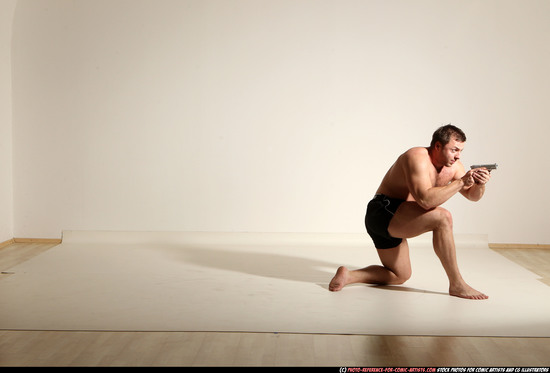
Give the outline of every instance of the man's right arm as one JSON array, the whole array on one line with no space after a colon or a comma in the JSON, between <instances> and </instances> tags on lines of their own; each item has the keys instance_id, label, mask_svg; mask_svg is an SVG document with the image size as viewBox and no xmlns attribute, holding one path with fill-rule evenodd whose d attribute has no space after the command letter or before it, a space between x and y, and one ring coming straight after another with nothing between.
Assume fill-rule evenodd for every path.
<instances>
[{"instance_id":1,"label":"man's right arm","mask_svg":"<svg viewBox=\"0 0 550 373\"><path fill-rule=\"evenodd\" d=\"M438 187L433 186L430 176L430 169L432 166L429 158L416 154L410 154L406 159L403 166L408 187L411 194L417 203L424 209L429 210L441 205L462 189L465 182L461 179L457 179L444 186Z\"/></svg>"}]
</instances>

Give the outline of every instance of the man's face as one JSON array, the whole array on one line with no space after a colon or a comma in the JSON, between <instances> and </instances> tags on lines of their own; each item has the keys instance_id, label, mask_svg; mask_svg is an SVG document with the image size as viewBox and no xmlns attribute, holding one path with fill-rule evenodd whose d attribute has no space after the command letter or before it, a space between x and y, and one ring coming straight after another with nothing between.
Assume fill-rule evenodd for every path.
<instances>
[{"instance_id":1,"label":"man's face","mask_svg":"<svg viewBox=\"0 0 550 373\"><path fill-rule=\"evenodd\" d=\"M460 159L462 150L464 149L464 142L457 141L456 139L451 139L451 141L441 148L440 156L440 160L441 164L447 167L451 167L454 163Z\"/></svg>"}]
</instances>

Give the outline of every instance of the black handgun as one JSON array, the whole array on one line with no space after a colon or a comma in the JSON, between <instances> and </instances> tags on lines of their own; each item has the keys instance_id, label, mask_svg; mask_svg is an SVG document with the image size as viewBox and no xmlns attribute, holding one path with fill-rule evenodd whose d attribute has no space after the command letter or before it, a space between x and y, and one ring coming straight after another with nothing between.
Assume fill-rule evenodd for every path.
<instances>
[{"instance_id":1,"label":"black handgun","mask_svg":"<svg viewBox=\"0 0 550 373\"><path fill-rule=\"evenodd\" d=\"M483 164L473 165L472 164L471 169L482 168L486 168L489 172L492 170L497 169L497 165L498 166L495 162L494 164Z\"/></svg>"}]
</instances>

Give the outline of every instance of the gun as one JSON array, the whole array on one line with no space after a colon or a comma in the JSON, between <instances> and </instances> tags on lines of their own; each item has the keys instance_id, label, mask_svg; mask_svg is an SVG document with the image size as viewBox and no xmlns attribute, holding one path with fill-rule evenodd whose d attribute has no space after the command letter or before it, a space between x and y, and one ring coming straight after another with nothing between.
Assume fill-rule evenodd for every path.
<instances>
[{"instance_id":1,"label":"gun","mask_svg":"<svg viewBox=\"0 0 550 373\"><path fill-rule=\"evenodd\" d=\"M472 164L471 169L480 168L486 168L489 172L492 170L497 169L498 165L495 163L493 164L483 164L473 165Z\"/></svg>"}]
</instances>

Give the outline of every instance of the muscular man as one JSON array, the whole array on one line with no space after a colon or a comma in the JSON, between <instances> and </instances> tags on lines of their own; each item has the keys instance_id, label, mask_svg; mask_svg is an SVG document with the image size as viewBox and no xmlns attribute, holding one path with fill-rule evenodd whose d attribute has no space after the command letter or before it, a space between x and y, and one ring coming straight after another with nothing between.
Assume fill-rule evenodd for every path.
<instances>
[{"instance_id":1,"label":"muscular man","mask_svg":"<svg viewBox=\"0 0 550 373\"><path fill-rule=\"evenodd\" d=\"M451 213L439 206L459 192L469 200L477 201L483 197L485 185L490 179L490 172L483 168L466 171L459 159L467 138L461 129L447 124L434 132L430 148L418 147L410 149L400 156L386 174L373 199L369 202L365 219L366 228L373 240L382 265L372 265L362 269L350 270L343 266L338 269L329 286L330 291L340 291L346 284L357 283L388 285L402 284L409 279L412 273L407 238L411 238L427 232L433 232L433 247L443 266L449 280L449 295L470 299L488 299L486 295L470 287L461 276L457 263Z\"/></svg>"}]
</instances>

